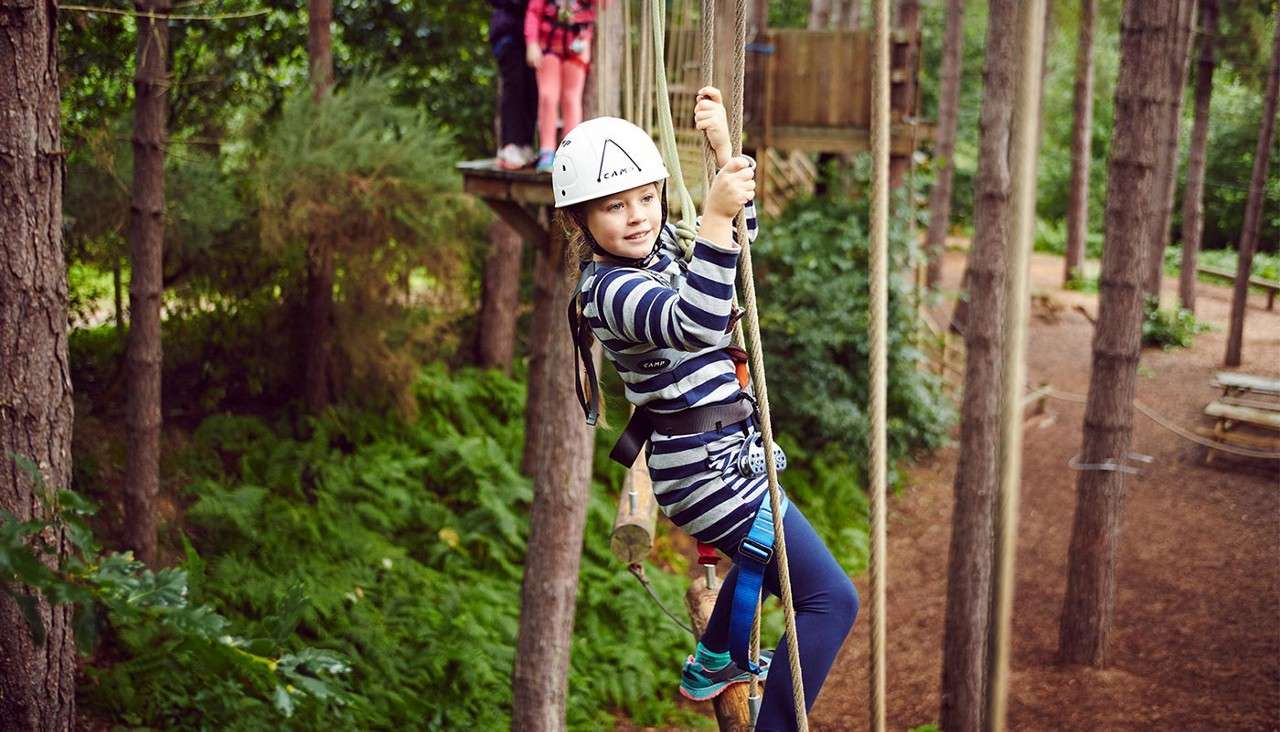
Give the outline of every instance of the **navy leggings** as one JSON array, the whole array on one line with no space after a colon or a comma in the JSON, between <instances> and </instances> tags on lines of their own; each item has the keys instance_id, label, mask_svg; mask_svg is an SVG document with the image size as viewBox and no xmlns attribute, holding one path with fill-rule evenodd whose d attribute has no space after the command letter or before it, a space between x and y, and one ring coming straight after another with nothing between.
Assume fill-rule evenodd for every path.
<instances>
[{"instance_id":1,"label":"navy leggings","mask_svg":"<svg viewBox=\"0 0 1280 732\"><path fill-rule=\"evenodd\" d=\"M804 686L806 710L811 709L834 661L854 623L859 607L859 596L852 582L796 506L792 502L786 510L783 523ZM756 728L757 732L770 732L798 729L794 708L788 650L784 633L769 671ZM739 569L736 563L725 578L701 642L711 651L722 652L729 650L729 622ZM716 543L716 548L731 558L736 556L737 546L750 527L749 523ZM766 568L764 588L776 597L781 595L776 557Z\"/></svg>"}]
</instances>

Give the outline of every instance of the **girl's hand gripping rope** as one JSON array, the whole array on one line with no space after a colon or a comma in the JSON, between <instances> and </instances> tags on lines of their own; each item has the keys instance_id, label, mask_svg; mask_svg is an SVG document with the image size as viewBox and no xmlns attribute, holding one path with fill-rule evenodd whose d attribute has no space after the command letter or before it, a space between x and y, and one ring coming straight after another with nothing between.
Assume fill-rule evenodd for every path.
<instances>
[{"instance_id":1,"label":"girl's hand gripping rope","mask_svg":"<svg viewBox=\"0 0 1280 732\"><path fill-rule=\"evenodd\" d=\"M726 112L723 104L721 92L715 86L706 86L697 91L697 102L694 112L695 129L703 130L709 144L716 156L718 167L724 167L732 157L732 144L730 138Z\"/></svg>"},{"instance_id":2,"label":"girl's hand gripping rope","mask_svg":"<svg viewBox=\"0 0 1280 732\"><path fill-rule=\"evenodd\" d=\"M734 250L738 248L731 235L733 219L745 204L753 199L755 191L754 164L744 156L729 159L713 179L703 204L703 216L700 233L703 238L725 249Z\"/></svg>"}]
</instances>

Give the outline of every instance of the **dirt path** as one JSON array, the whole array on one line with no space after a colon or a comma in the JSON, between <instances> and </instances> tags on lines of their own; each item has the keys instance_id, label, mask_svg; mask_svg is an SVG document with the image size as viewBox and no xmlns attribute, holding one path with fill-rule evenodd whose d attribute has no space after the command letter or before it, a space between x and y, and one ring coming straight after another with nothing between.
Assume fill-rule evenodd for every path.
<instances>
[{"instance_id":1,"label":"dirt path","mask_svg":"<svg viewBox=\"0 0 1280 732\"><path fill-rule=\"evenodd\" d=\"M1154 456L1154 463L1127 484L1126 512L1120 553L1112 666L1103 671L1054 664L1075 496L1073 472L1066 465L1080 444L1083 405L1053 400L1048 407L1057 417L1026 432L1008 721L1014 730L1280 729L1280 476L1274 463L1202 463L1198 448L1136 415L1134 451ZM950 518L956 450L953 446L912 470L910 487L890 503L887 645L889 729L902 730L937 721ZM1219 328L1199 336L1192 350L1144 350L1138 397L1176 423L1188 427L1202 423L1201 409L1216 393L1207 386L1222 360L1230 292L1224 287L1200 285L1200 316ZM1054 324L1033 319L1029 348L1030 381L1084 395L1088 386L1092 325L1069 307ZM813 730L866 730L868 619L864 611L811 717ZM1280 376L1280 314L1266 312L1256 296L1247 316L1244 371ZM1033 287L1068 305L1081 304L1096 315L1096 296L1059 290L1061 259L1037 255L1032 264ZM957 287L963 255L952 253L946 265L947 285ZM869 594L868 578L858 578L859 589Z\"/></svg>"}]
</instances>

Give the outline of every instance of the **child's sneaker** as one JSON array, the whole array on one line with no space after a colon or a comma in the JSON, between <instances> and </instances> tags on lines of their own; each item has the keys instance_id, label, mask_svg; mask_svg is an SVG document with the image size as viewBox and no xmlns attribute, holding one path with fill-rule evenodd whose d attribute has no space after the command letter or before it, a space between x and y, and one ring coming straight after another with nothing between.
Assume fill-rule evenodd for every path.
<instances>
[{"instance_id":1,"label":"child's sneaker","mask_svg":"<svg viewBox=\"0 0 1280 732\"><path fill-rule=\"evenodd\" d=\"M495 161L496 166L500 169L505 170L518 170L528 166L530 160L529 156L518 146L513 144L506 144L498 152Z\"/></svg>"},{"instance_id":2,"label":"child's sneaker","mask_svg":"<svg viewBox=\"0 0 1280 732\"><path fill-rule=\"evenodd\" d=\"M708 670L691 655L686 660L682 674L680 693L687 698L696 701L704 701L712 699L720 694L732 684L749 682L752 674L738 666L732 660L716 671ZM760 680L764 681L767 677L769 667L774 651L761 651L759 662L761 667Z\"/></svg>"},{"instance_id":3,"label":"child's sneaker","mask_svg":"<svg viewBox=\"0 0 1280 732\"><path fill-rule=\"evenodd\" d=\"M540 150L534 169L538 172L551 172L554 160L554 150Z\"/></svg>"}]
</instances>

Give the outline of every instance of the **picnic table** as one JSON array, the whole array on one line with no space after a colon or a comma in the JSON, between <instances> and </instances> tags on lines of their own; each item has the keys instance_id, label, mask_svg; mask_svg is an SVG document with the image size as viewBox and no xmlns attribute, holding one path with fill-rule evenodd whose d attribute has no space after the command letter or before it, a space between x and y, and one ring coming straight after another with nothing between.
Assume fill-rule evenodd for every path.
<instances>
[{"instance_id":1,"label":"picnic table","mask_svg":"<svg viewBox=\"0 0 1280 732\"><path fill-rule=\"evenodd\" d=\"M1224 445L1235 445L1251 449L1280 453L1280 379L1235 372L1218 372L1212 384L1222 390L1221 395L1206 405L1204 413L1215 420L1213 427L1196 429L1198 433ZM1211 461L1214 454L1211 450L1206 456L1206 462Z\"/></svg>"}]
</instances>

